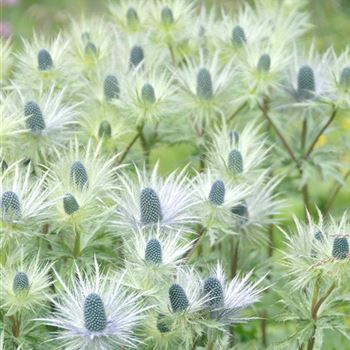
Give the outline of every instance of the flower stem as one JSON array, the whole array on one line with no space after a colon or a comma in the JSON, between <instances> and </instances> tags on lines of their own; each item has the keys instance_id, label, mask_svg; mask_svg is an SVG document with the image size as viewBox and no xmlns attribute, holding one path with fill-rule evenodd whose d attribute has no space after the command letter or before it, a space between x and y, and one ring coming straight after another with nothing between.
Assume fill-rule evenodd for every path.
<instances>
[{"instance_id":1,"label":"flower stem","mask_svg":"<svg viewBox=\"0 0 350 350\"><path fill-rule=\"evenodd\" d=\"M230 246L231 264L231 279L234 278L237 272L238 263L239 247L239 240L237 239L236 243L235 241L235 237L233 236L231 237L230 238Z\"/></svg>"},{"instance_id":2,"label":"flower stem","mask_svg":"<svg viewBox=\"0 0 350 350\"><path fill-rule=\"evenodd\" d=\"M140 137L141 146L142 148L145 160L146 168L147 169L149 168L150 156L150 149L146 139L143 132L144 128L144 122L139 126L137 128L139 137Z\"/></svg>"},{"instance_id":3,"label":"flower stem","mask_svg":"<svg viewBox=\"0 0 350 350\"><path fill-rule=\"evenodd\" d=\"M80 234L79 230L75 228L74 230L75 234L75 240L74 244L73 253L74 258L78 258L79 257L81 252L80 251Z\"/></svg>"},{"instance_id":4,"label":"flower stem","mask_svg":"<svg viewBox=\"0 0 350 350\"><path fill-rule=\"evenodd\" d=\"M230 117L229 116L228 122L232 121L245 107L247 104L246 100L245 102L240 105L235 112L234 111Z\"/></svg>"},{"instance_id":5,"label":"flower stem","mask_svg":"<svg viewBox=\"0 0 350 350\"><path fill-rule=\"evenodd\" d=\"M201 239L204 235L206 231L206 229L203 225L199 224L196 231L197 233L197 237L195 240L193 245L190 250L187 251L184 257L185 260L188 260L191 256L193 252L194 252L196 248L200 243Z\"/></svg>"},{"instance_id":6,"label":"flower stem","mask_svg":"<svg viewBox=\"0 0 350 350\"><path fill-rule=\"evenodd\" d=\"M140 135L138 132L127 146L121 155L119 159L119 163L122 163L125 158L129 152L132 147L138 139L140 136Z\"/></svg>"},{"instance_id":7,"label":"flower stem","mask_svg":"<svg viewBox=\"0 0 350 350\"><path fill-rule=\"evenodd\" d=\"M338 110L335 107L330 117L323 127L321 129L309 147L305 154L303 158L306 159L309 157L317 143L319 139L325 131L335 118Z\"/></svg>"},{"instance_id":8,"label":"flower stem","mask_svg":"<svg viewBox=\"0 0 350 350\"><path fill-rule=\"evenodd\" d=\"M20 329L19 322L19 317L18 313L15 314L11 316L10 316L12 323L12 333L15 338L18 338L19 336L19 327Z\"/></svg>"}]
</instances>

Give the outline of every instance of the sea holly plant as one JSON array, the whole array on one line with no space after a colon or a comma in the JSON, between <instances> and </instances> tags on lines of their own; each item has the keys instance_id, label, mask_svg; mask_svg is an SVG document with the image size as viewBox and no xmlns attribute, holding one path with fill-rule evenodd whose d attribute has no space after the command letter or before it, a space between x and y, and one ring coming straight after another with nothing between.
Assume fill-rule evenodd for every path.
<instances>
[{"instance_id":1,"label":"sea holly plant","mask_svg":"<svg viewBox=\"0 0 350 350\"><path fill-rule=\"evenodd\" d=\"M187 0L120 0L109 4L104 14L72 16L68 25L51 38L45 33L36 33L27 38L1 39L0 152L0 268L1 274L0 307L1 349L61 349L74 350L139 349L143 350L290 349L308 350L347 349L350 340L349 311L350 235L348 197L349 175L350 51L349 47L319 51L309 31L313 26L305 1L280 1L258 0L220 7L216 1L210 6Z\"/></svg>"}]
</instances>

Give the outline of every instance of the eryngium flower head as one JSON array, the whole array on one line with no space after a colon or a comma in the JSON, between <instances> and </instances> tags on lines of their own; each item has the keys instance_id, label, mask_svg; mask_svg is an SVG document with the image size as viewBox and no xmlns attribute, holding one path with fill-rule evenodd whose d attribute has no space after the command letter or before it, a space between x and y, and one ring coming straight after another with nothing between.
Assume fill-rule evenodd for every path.
<instances>
[{"instance_id":1,"label":"eryngium flower head","mask_svg":"<svg viewBox=\"0 0 350 350\"><path fill-rule=\"evenodd\" d=\"M2 287L0 291L0 295L3 302L3 307L7 312L8 315L12 315L18 311L29 310L33 312L37 311L41 307L45 306L47 298L47 290L51 283L49 280L49 275L48 273L51 268L51 264L41 264L39 254L34 257L30 256L25 259L23 257L23 252L16 251L16 260L18 263L12 263L12 256L9 257L7 264L4 265L1 270L1 275Z\"/></svg>"},{"instance_id":2,"label":"eryngium flower head","mask_svg":"<svg viewBox=\"0 0 350 350\"><path fill-rule=\"evenodd\" d=\"M229 63L223 66L220 61L218 52L208 59L201 50L198 60L187 58L187 64L174 72L175 77L178 81L180 85L179 98L179 103L187 114L195 109L195 121L203 121L207 126L211 120L218 117L218 115L222 116L229 115L232 108L231 102L232 98L232 82L234 71L232 64Z\"/></svg>"},{"instance_id":3,"label":"eryngium flower head","mask_svg":"<svg viewBox=\"0 0 350 350\"><path fill-rule=\"evenodd\" d=\"M225 325L246 322L250 318L243 318L239 315L243 310L260 300L261 294L264 290L261 284L265 277L263 277L255 282L250 282L249 280L252 276L252 271L243 277L237 275L232 281L228 282L225 277L222 266L219 262L212 275L204 281L203 289L203 293L207 298L206 306L210 312L210 317Z\"/></svg>"},{"instance_id":4,"label":"eryngium flower head","mask_svg":"<svg viewBox=\"0 0 350 350\"><path fill-rule=\"evenodd\" d=\"M123 347L136 347L137 341L133 333L134 328L143 317L142 313L146 310L140 307L140 296L128 290L122 286L123 276L100 275L99 269L95 260L95 268L92 276L81 272L76 268L76 279L74 276L68 285L56 272L57 278L62 285L62 289L55 299L51 299L55 309L52 317L40 320L46 324L58 328L59 332L53 333L53 341L57 340L57 348L72 349L107 349Z\"/></svg>"},{"instance_id":5,"label":"eryngium flower head","mask_svg":"<svg viewBox=\"0 0 350 350\"><path fill-rule=\"evenodd\" d=\"M247 41L244 29L239 25L236 25L232 30L232 43L236 46L240 47L241 46Z\"/></svg>"},{"instance_id":6,"label":"eryngium flower head","mask_svg":"<svg viewBox=\"0 0 350 350\"><path fill-rule=\"evenodd\" d=\"M223 181L221 180L216 180L213 184L210 190L209 197L208 196L210 203L214 206L219 206L223 204L224 203L225 195L225 185Z\"/></svg>"},{"instance_id":7,"label":"eryngium flower head","mask_svg":"<svg viewBox=\"0 0 350 350\"><path fill-rule=\"evenodd\" d=\"M208 148L207 158L211 169L215 169L215 173L224 181L236 181L241 178L251 177L260 172L269 152L264 135L261 132L261 126L254 123L248 123L241 132L233 131L228 130L226 123L223 123L221 127L216 129L212 135L212 143Z\"/></svg>"},{"instance_id":8,"label":"eryngium flower head","mask_svg":"<svg viewBox=\"0 0 350 350\"><path fill-rule=\"evenodd\" d=\"M169 289L169 298L171 306L173 312L178 312L185 311L189 307L189 303L188 299L184 290L180 285L175 283Z\"/></svg>"},{"instance_id":9,"label":"eryngium flower head","mask_svg":"<svg viewBox=\"0 0 350 350\"><path fill-rule=\"evenodd\" d=\"M297 79L297 90L298 98L301 100L312 98L313 94L315 90L315 78L313 69L308 65L304 65L299 69Z\"/></svg>"},{"instance_id":10,"label":"eryngium flower head","mask_svg":"<svg viewBox=\"0 0 350 350\"><path fill-rule=\"evenodd\" d=\"M79 210L79 205L77 201L74 196L70 193L66 193L63 198L63 202L64 212L65 210L66 214L71 215L77 211Z\"/></svg>"},{"instance_id":11,"label":"eryngium flower head","mask_svg":"<svg viewBox=\"0 0 350 350\"><path fill-rule=\"evenodd\" d=\"M142 63L144 59L144 52L142 47L138 45L136 45L131 48L129 61L130 63L130 67L135 68L142 64Z\"/></svg>"},{"instance_id":12,"label":"eryngium flower head","mask_svg":"<svg viewBox=\"0 0 350 350\"><path fill-rule=\"evenodd\" d=\"M161 227L174 228L179 226L193 224L196 220L196 216L191 212L196 203L193 197L193 190L190 188L185 175L186 169L179 173L173 172L165 179L158 177L158 165L156 165L152 173L149 176L144 168L143 172L136 167L136 180L128 174L120 177L122 190L116 197L118 218L117 225L131 229L146 227L150 227L158 225Z\"/></svg>"},{"instance_id":13,"label":"eryngium flower head","mask_svg":"<svg viewBox=\"0 0 350 350\"><path fill-rule=\"evenodd\" d=\"M332 256L336 259L343 260L349 258L349 245L348 238L346 237L335 237L333 243Z\"/></svg>"},{"instance_id":14,"label":"eryngium flower head","mask_svg":"<svg viewBox=\"0 0 350 350\"><path fill-rule=\"evenodd\" d=\"M104 81L103 87L104 93L106 100L111 100L119 97L120 92L119 83L117 77L114 75L111 74L107 75Z\"/></svg>"},{"instance_id":15,"label":"eryngium flower head","mask_svg":"<svg viewBox=\"0 0 350 350\"><path fill-rule=\"evenodd\" d=\"M27 117L26 121L26 125L27 129L28 129L34 133L39 133L43 130L45 129L45 123L42 112L39 106L36 102L32 101L30 101L25 104L24 109L24 113L25 117Z\"/></svg>"},{"instance_id":16,"label":"eryngium flower head","mask_svg":"<svg viewBox=\"0 0 350 350\"><path fill-rule=\"evenodd\" d=\"M269 54L265 53L266 54L262 54L259 59L257 65L257 70L261 72L267 72L270 70L271 64L271 58Z\"/></svg>"},{"instance_id":17,"label":"eryngium flower head","mask_svg":"<svg viewBox=\"0 0 350 350\"><path fill-rule=\"evenodd\" d=\"M53 66L53 61L51 56L48 50L44 49L40 49L38 53L38 69L42 71L50 70Z\"/></svg>"},{"instance_id":18,"label":"eryngium flower head","mask_svg":"<svg viewBox=\"0 0 350 350\"><path fill-rule=\"evenodd\" d=\"M1 213L0 240L1 246L7 240L15 240L19 239L20 235L28 235L39 234L39 229L48 216L48 209L53 204L49 197L53 191L55 185L49 189L44 185L48 177L46 172L41 178L32 181L31 176L31 168L24 169L20 161L9 166L0 176L1 183L0 188L0 205Z\"/></svg>"},{"instance_id":19,"label":"eryngium flower head","mask_svg":"<svg viewBox=\"0 0 350 350\"><path fill-rule=\"evenodd\" d=\"M102 139L102 138L109 139L112 137L112 129L111 125L107 120L103 120L100 124L99 126L98 133L99 138Z\"/></svg>"},{"instance_id":20,"label":"eryngium flower head","mask_svg":"<svg viewBox=\"0 0 350 350\"><path fill-rule=\"evenodd\" d=\"M83 190L84 188L88 188L88 175L85 167L83 163L79 160L75 160L72 164L70 170L70 174L71 182L74 186L80 190Z\"/></svg>"},{"instance_id":21,"label":"eryngium flower head","mask_svg":"<svg viewBox=\"0 0 350 350\"><path fill-rule=\"evenodd\" d=\"M146 291L157 296L159 293L159 288L164 288L166 283L176 271L176 267L182 263L187 251L192 247L193 242L185 238L185 233L181 230L170 232L159 227L150 230L146 227L142 229L133 231L128 237L123 236L124 240L125 260L126 270L131 272L126 274L127 281L134 289Z\"/></svg>"}]
</instances>

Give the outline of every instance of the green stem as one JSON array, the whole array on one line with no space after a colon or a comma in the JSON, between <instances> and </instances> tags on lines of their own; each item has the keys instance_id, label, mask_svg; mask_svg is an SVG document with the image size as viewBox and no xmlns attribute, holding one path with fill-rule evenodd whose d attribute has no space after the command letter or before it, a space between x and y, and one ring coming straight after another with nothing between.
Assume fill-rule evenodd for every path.
<instances>
[{"instance_id":1,"label":"green stem","mask_svg":"<svg viewBox=\"0 0 350 350\"><path fill-rule=\"evenodd\" d=\"M233 237L230 237L230 246L231 264L231 279L235 277L237 272L238 264L239 246L239 237L235 243L235 236L231 236Z\"/></svg>"},{"instance_id":2,"label":"green stem","mask_svg":"<svg viewBox=\"0 0 350 350\"><path fill-rule=\"evenodd\" d=\"M132 147L140 136L140 135L138 132L127 146L121 155L119 159L119 163L122 163L125 158L129 152Z\"/></svg>"},{"instance_id":3,"label":"green stem","mask_svg":"<svg viewBox=\"0 0 350 350\"><path fill-rule=\"evenodd\" d=\"M74 258L78 258L79 257L81 253L80 249L81 249L80 245L81 241L80 233L78 229L76 228L74 228L75 238L74 246L73 250L73 254Z\"/></svg>"},{"instance_id":4,"label":"green stem","mask_svg":"<svg viewBox=\"0 0 350 350\"><path fill-rule=\"evenodd\" d=\"M195 250L200 244L200 242L206 231L206 229L203 225L199 224L196 231L197 233L197 237L195 240L193 245L190 250L187 251L184 257L186 261L187 260L191 257L192 254Z\"/></svg>"},{"instance_id":5,"label":"green stem","mask_svg":"<svg viewBox=\"0 0 350 350\"><path fill-rule=\"evenodd\" d=\"M143 151L146 167L147 170L149 168L150 158L150 149L148 145L145 137L143 132L144 128L144 122L139 126L137 128L139 137L140 137L141 146Z\"/></svg>"}]
</instances>

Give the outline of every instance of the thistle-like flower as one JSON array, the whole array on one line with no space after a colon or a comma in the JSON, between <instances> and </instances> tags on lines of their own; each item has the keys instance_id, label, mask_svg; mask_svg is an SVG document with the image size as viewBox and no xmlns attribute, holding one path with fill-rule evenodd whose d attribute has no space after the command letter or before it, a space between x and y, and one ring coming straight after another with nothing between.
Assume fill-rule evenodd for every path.
<instances>
[{"instance_id":1,"label":"thistle-like flower","mask_svg":"<svg viewBox=\"0 0 350 350\"><path fill-rule=\"evenodd\" d=\"M53 205L49 198L54 188L49 189L44 186L47 179L47 172L39 179L33 181L30 174L31 170L29 166L27 169L22 169L20 161L9 166L1 175L0 199L1 217L0 242L2 247L8 241L18 240L23 235L34 235L39 233L39 229L48 216L48 208Z\"/></svg>"},{"instance_id":2,"label":"thistle-like flower","mask_svg":"<svg viewBox=\"0 0 350 350\"><path fill-rule=\"evenodd\" d=\"M186 239L183 230L171 232L163 231L158 227L151 230L145 228L132 232L131 236L126 238L124 243L126 266L126 270L131 272L126 275L127 283L136 289L151 291L152 290L158 293L160 289L164 288L164 283L176 272L176 268L181 264L186 253L192 246L193 242Z\"/></svg>"},{"instance_id":3,"label":"thistle-like flower","mask_svg":"<svg viewBox=\"0 0 350 350\"><path fill-rule=\"evenodd\" d=\"M215 130L212 136L212 144L208 150L208 161L210 169L215 169L215 174L225 181L236 181L242 178L249 178L256 175L257 172L260 171L268 155L269 149L266 144L264 136L260 131L262 126L254 123L248 123L241 132L236 130L230 131L224 122L222 127Z\"/></svg>"},{"instance_id":4,"label":"thistle-like flower","mask_svg":"<svg viewBox=\"0 0 350 350\"><path fill-rule=\"evenodd\" d=\"M15 79L16 83L25 89L35 90L40 89L49 90L54 85L59 90L65 83L67 68L67 61L68 47L70 42L59 33L53 40L48 41L34 33L33 40L29 41L23 40L23 51L15 56L17 60L15 67Z\"/></svg>"},{"instance_id":5,"label":"thistle-like flower","mask_svg":"<svg viewBox=\"0 0 350 350\"><path fill-rule=\"evenodd\" d=\"M95 262L94 274L89 275L80 271L76 268L76 278L72 277L69 286L56 272L56 277L63 287L56 299L52 299L55 309L53 317L40 320L46 324L56 327L61 330L54 334L53 339L57 348L72 349L106 349L124 346L135 347L138 342L133 333L134 329L142 319L145 308L140 307L140 296L128 290L122 286L123 276L101 275L96 260Z\"/></svg>"},{"instance_id":6,"label":"thistle-like flower","mask_svg":"<svg viewBox=\"0 0 350 350\"><path fill-rule=\"evenodd\" d=\"M291 285L296 290L303 288L315 281L321 279L328 281L330 277L344 283L347 277L350 259L349 248L349 225L346 212L340 220L331 218L327 223L319 210L318 215L318 222L313 221L309 215L308 220L308 225L295 218L296 234L290 234L283 230L286 242L287 249L283 253L283 259L282 263L286 266L291 277Z\"/></svg>"},{"instance_id":7,"label":"thistle-like flower","mask_svg":"<svg viewBox=\"0 0 350 350\"><path fill-rule=\"evenodd\" d=\"M154 67L146 72L139 68L133 71L128 80L126 85L121 94L120 99L112 101L121 109L121 113L126 117L128 121L132 118L136 124L141 124L144 122L149 122L158 121L168 116L175 107L176 97L176 91L172 79L167 71L161 72Z\"/></svg>"},{"instance_id":8,"label":"thistle-like flower","mask_svg":"<svg viewBox=\"0 0 350 350\"><path fill-rule=\"evenodd\" d=\"M16 263L10 262L8 261L6 265L2 267L1 272L2 287L0 291L0 295L3 302L3 308L7 310L7 315L12 315L19 311L29 310L32 312L36 313L38 307L42 307L48 299L48 288L50 284L48 273L51 267L51 264L42 264L39 260L40 257L38 253L34 258L32 256L30 262L22 256L21 260Z\"/></svg>"},{"instance_id":9,"label":"thistle-like flower","mask_svg":"<svg viewBox=\"0 0 350 350\"><path fill-rule=\"evenodd\" d=\"M212 231L212 234L216 234L221 230L225 231L227 229L232 231L232 216L231 209L238 206L249 194L250 189L246 185L240 184L235 185L231 182L222 180L214 175L209 169L205 174L197 174L194 185L197 197L200 202L198 209L198 214L201 218L203 226Z\"/></svg>"},{"instance_id":10,"label":"thistle-like flower","mask_svg":"<svg viewBox=\"0 0 350 350\"><path fill-rule=\"evenodd\" d=\"M68 140L72 134L72 126L76 123L77 109L77 103L69 105L63 102L65 97L65 88L58 92L53 85L47 93L42 90L31 92L17 90L16 94L12 95L10 103L11 107L19 120L25 120L22 128L26 131L21 135L21 141L24 143L23 152L25 156L31 159L36 163L40 161L46 160L49 155L52 154L54 148L60 148L65 147Z\"/></svg>"},{"instance_id":11,"label":"thistle-like flower","mask_svg":"<svg viewBox=\"0 0 350 350\"><path fill-rule=\"evenodd\" d=\"M145 169L141 170L135 167L136 173L136 179L132 178L129 174L120 176L121 188L121 192L116 196L118 220L114 224L129 229L135 229L144 227L158 226L171 229L183 226L188 227L196 223L197 217L194 213L194 207L197 203L194 197L193 192L188 183L186 177L186 168L179 173L174 172L164 179L158 175L158 164L156 164L151 174L147 174Z\"/></svg>"},{"instance_id":12,"label":"thistle-like flower","mask_svg":"<svg viewBox=\"0 0 350 350\"><path fill-rule=\"evenodd\" d=\"M107 204L108 199L112 196L113 192L117 187L114 176L120 167L114 166L116 156L108 160L101 155L101 142L94 147L93 142L88 142L85 149L80 149L77 138L70 146L67 152L60 155L59 160L51 165L51 183L56 184L56 188L53 194L55 205L52 209L53 224L60 229L70 228L74 227L77 228L88 225L91 231L100 227L108 215L109 211Z\"/></svg>"},{"instance_id":13,"label":"thistle-like flower","mask_svg":"<svg viewBox=\"0 0 350 350\"><path fill-rule=\"evenodd\" d=\"M249 281L252 276L252 271L244 276L245 277L237 276L229 283L226 279L222 266L219 262L216 268L211 275L204 280L203 287L203 293L207 298L206 307L209 312L209 317L214 319L224 325L241 323L249 320L249 318L241 317L240 314L242 311L260 300L262 292L267 288L262 287L262 282L265 277L263 277L254 283Z\"/></svg>"},{"instance_id":14,"label":"thistle-like flower","mask_svg":"<svg viewBox=\"0 0 350 350\"><path fill-rule=\"evenodd\" d=\"M232 91L231 91L234 74L235 73L231 63L221 66L218 53L217 51L209 60L201 50L199 60L193 60L189 59L186 66L174 72L176 78L180 85L179 100L185 113L191 116L200 127L207 126L213 121L215 122L218 117L222 117L229 114L231 108Z\"/></svg>"}]
</instances>

